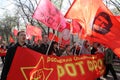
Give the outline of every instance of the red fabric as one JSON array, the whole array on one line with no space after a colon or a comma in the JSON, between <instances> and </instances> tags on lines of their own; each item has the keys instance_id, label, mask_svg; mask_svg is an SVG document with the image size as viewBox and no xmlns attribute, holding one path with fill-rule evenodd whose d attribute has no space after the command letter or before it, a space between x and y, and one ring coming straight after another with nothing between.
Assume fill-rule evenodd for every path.
<instances>
[{"instance_id":1,"label":"red fabric","mask_svg":"<svg viewBox=\"0 0 120 80\"><path fill-rule=\"evenodd\" d=\"M11 35L9 39L10 43L14 42L14 40Z\"/></svg>"},{"instance_id":2,"label":"red fabric","mask_svg":"<svg viewBox=\"0 0 120 80\"><path fill-rule=\"evenodd\" d=\"M17 36L18 30L16 29L14 29L13 32L15 36Z\"/></svg>"},{"instance_id":3,"label":"red fabric","mask_svg":"<svg viewBox=\"0 0 120 80\"><path fill-rule=\"evenodd\" d=\"M42 39L42 30L39 28L35 26L29 25L27 25L26 34L29 36L27 37L35 36L39 39Z\"/></svg>"},{"instance_id":4,"label":"red fabric","mask_svg":"<svg viewBox=\"0 0 120 80\"><path fill-rule=\"evenodd\" d=\"M120 16L115 16L119 22L120 22Z\"/></svg>"},{"instance_id":5,"label":"red fabric","mask_svg":"<svg viewBox=\"0 0 120 80\"><path fill-rule=\"evenodd\" d=\"M78 21L73 19L72 22L71 31L73 34L78 33L82 32L81 31L82 27Z\"/></svg>"},{"instance_id":6,"label":"red fabric","mask_svg":"<svg viewBox=\"0 0 120 80\"><path fill-rule=\"evenodd\" d=\"M84 29L85 29L87 39L90 39L90 41L93 41L101 43L108 47L109 47L114 51L116 55L120 57L120 36L119 31L120 33L120 26L119 28L120 23L116 18L110 11L103 3L102 0L74 0L73 4L72 5L66 15L67 18L75 19L79 20L79 21ZM101 30L103 31L107 30L109 32L102 34L100 32L96 32L94 29L94 31L92 30L96 27L94 27L94 21L97 26L97 29L100 30L100 28L104 28L106 30ZM107 13L108 16L110 16L110 20L112 21L107 21L108 18L105 18L101 16L100 16L98 21L98 17L96 20L97 15L101 13L103 13L101 12ZM112 26L108 29L109 28L105 26L109 24L109 22L112 22ZM101 23L102 22L102 25L98 25ZM104 25L103 22L101 21L104 21ZM92 38L89 37L93 36L92 37Z\"/></svg>"},{"instance_id":7,"label":"red fabric","mask_svg":"<svg viewBox=\"0 0 120 80\"><path fill-rule=\"evenodd\" d=\"M100 4L102 4L102 1L100 0L74 0L73 4L71 6L65 16L66 18L75 19L79 21L79 22L82 26L87 34L93 34L91 32L92 24L94 17L98 8L99 8Z\"/></svg>"},{"instance_id":8,"label":"red fabric","mask_svg":"<svg viewBox=\"0 0 120 80\"><path fill-rule=\"evenodd\" d=\"M42 37L38 36L37 37L36 35L34 40L37 44L38 40L42 40Z\"/></svg>"},{"instance_id":9,"label":"red fabric","mask_svg":"<svg viewBox=\"0 0 120 80\"><path fill-rule=\"evenodd\" d=\"M7 80L36 80L34 79L43 80L76 80L80 79L83 80L93 80L102 75L103 75L105 68L103 64L103 62L104 56L100 53L94 55L90 55L72 56L59 57L53 56L49 56L43 55L39 53L34 51L27 48L19 47L16 52L12 63L11 66L10 70L7 77Z\"/></svg>"},{"instance_id":10,"label":"red fabric","mask_svg":"<svg viewBox=\"0 0 120 80\"><path fill-rule=\"evenodd\" d=\"M55 40L53 41L59 42L59 37L58 37L54 34L50 32L49 34L49 38L51 41ZM54 37L54 38L53 39L53 37Z\"/></svg>"},{"instance_id":11,"label":"red fabric","mask_svg":"<svg viewBox=\"0 0 120 80\"><path fill-rule=\"evenodd\" d=\"M56 30L61 31L61 29L64 29L66 25L65 23L65 19L63 15L61 13L50 1L51 0L40 0L40 1L33 15L33 19L34 18L45 24L47 26L51 28Z\"/></svg>"},{"instance_id":12,"label":"red fabric","mask_svg":"<svg viewBox=\"0 0 120 80\"><path fill-rule=\"evenodd\" d=\"M119 54L120 48L120 36L119 32L120 30L120 26L119 28L120 22L115 18L117 17L113 17L115 16L104 6L103 6L99 8L96 14L96 15L99 14L99 13L104 11L105 12L109 14L112 24L112 25L109 32L103 35L104 34L100 34L93 31L94 40L96 40L96 42L99 42L107 46L108 47L109 47L114 51L116 55L120 57L120 52Z\"/></svg>"}]
</instances>

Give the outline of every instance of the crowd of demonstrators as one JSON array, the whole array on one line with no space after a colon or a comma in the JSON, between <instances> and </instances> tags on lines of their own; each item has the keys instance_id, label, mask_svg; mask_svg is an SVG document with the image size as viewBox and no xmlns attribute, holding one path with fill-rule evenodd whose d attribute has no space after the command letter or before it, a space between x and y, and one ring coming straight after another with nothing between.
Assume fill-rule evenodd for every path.
<instances>
[{"instance_id":1,"label":"crowd of demonstrators","mask_svg":"<svg viewBox=\"0 0 120 80\"><path fill-rule=\"evenodd\" d=\"M71 48L70 45L66 45L65 48L65 50L61 56L70 56L74 54L71 52Z\"/></svg>"},{"instance_id":2,"label":"crowd of demonstrators","mask_svg":"<svg viewBox=\"0 0 120 80\"><path fill-rule=\"evenodd\" d=\"M49 45L49 42L48 35L44 35L43 38L42 42L39 44L38 43L38 47L35 48L36 51L45 55L46 55Z\"/></svg>"},{"instance_id":3,"label":"crowd of demonstrators","mask_svg":"<svg viewBox=\"0 0 120 80\"><path fill-rule=\"evenodd\" d=\"M86 40L84 41L83 42L81 49L80 54L91 54L90 49L90 43Z\"/></svg>"},{"instance_id":4,"label":"crowd of demonstrators","mask_svg":"<svg viewBox=\"0 0 120 80\"><path fill-rule=\"evenodd\" d=\"M80 47L78 43L77 42L73 42L73 44L71 48L71 53L72 51L73 55L79 55L80 51Z\"/></svg>"},{"instance_id":5,"label":"crowd of demonstrators","mask_svg":"<svg viewBox=\"0 0 120 80\"><path fill-rule=\"evenodd\" d=\"M51 55L60 56L60 54L59 47L57 42L53 41L50 47L49 52L52 52L50 53Z\"/></svg>"},{"instance_id":6,"label":"crowd of demonstrators","mask_svg":"<svg viewBox=\"0 0 120 80\"><path fill-rule=\"evenodd\" d=\"M107 75L109 70L112 72L114 79L118 80L117 79L116 74L113 68L111 63L107 64L106 61L112 61L107 59L109 59L108 53L110 52L108 50L104 49L104 46L98 43L96 43L96 42L91 45L89 42L90 41L84 40L82 45L81 45L76 42L75 42L71 45L68 44L63 46L64 45L59 45L61 44L55 41L50 41L48 37L48 35L43 35L43 36L42 40L38 40L35 44L33 41L32 43L29 39L26 44L26 35L25 31L19 31L17 35L17 42L15 43L10 43L10 44L7 49L6 57L3 59L2 60L4 64L2 71L1 78L1 80L6 80L8 73L14 57L17 47L26 47L36 51L44 55L48 55L46 56L52 55L60 57L61 56L73 56L71 55L75 56L82 55L86 54L93 55L97 53L104 53L104 51L106 55L105 56L106 70L106 74L103 76L106 76ZM99 80L100 80L100 78L96 79ZM6 48L6 44L5 47L2 48Z\"/></svg>"}]
</instances>

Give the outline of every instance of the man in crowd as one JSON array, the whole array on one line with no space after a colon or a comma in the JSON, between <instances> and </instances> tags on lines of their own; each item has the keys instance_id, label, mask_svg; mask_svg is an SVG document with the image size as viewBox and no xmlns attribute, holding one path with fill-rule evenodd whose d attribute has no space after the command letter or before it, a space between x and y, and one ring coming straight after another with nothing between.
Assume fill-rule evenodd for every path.
<instances>
[{"instance_id":1,"label":"man in crowd","mask_svg":"<svg viewBox=\"0 0 120 80\"><path fill-rule=\"evenodd\" d=\"M17 47L28 47L26 43L25 44L26 39L26 35L25 31L19 31L17 35L17 43L13 46L9 48L6 54L5 63L3 67L2 73L1 76L1 80L6 80L7 78L7 74L8 76L9 70L10 68L15 55L15 53L17 49Z\"/></svg>"},{"instance_id":2,"label":"man in crowd","mask_svg":"<svg viewBox=\"0 0 120 80\"><path fill-rule=\"evenodd\" d=\"M48 35L44 35L43 38L43 40L41 44L37 49L36 51L42 53L40 54L44 54L47 55L45 54L50 55L48 53L50 52L47 53L48 48L49 46L49 42Z\"/></svg>"}]
</instances>

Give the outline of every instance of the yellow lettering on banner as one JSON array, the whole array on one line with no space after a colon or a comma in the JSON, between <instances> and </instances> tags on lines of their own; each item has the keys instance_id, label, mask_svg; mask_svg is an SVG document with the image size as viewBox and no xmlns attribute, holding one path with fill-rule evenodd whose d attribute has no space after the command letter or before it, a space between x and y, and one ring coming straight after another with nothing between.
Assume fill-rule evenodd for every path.
<instances>
[{"instance_id":1,"label":"yellow lettering on banner","mask_svg":"<svg viewBox=\"0 0 120 80\"><path fill-rule=\"evenodd\" d=\"M98 67L98 69L102 69L103 65L103 63L101 59L97 59L99 60L95 60L91 61L89 60L87 61L88 69L91 71L96 70Z\"/></svg>"},{"instance_id":2,"label":"yellow lettering on banner","mask_svg":"<svg viewBox=\"0 0 120 80\"><path fill-rule=\"evenodd\" d=\"M58 80L60 80L61 77L64 76L65 72L63 67L59 65L57 65L58 78Z\"/></svg>"},{"instance_id":3,"label":"yellow lettering on banner","mask_svg":"<svg viewBox=\"0 0 120 80\"><path fill-rule=\"evenodd\" d=\"M47 62L50 62L50 57L48 57L47 60Z\"/></svg>"},{"instance_id":4,"label":"yellow lettering on banner","mask_svg":"<svg viewBox=\"0 0 120 80\"><path fill-rule=\"evenodd\" d=\"M93 60L94 69L97 69L98 66L97 61Z\"/></svg>"},{"instance_id":5,"label":"yellow lettering on banner","mask_svg":"<svg viewBox=\"0 0 120 80\"><path fill-rule=\"evenodd\" d=\"M98 68L101 69L102 69L103 65L103 63L101 59L99 59L98 62Z\"/></svg>"},{"instance_id":6,"label":"yellow lettering on banner","mask_svg":"<svg viewBox=\"0 0 120 80\"><path fill-rule=\"evenodd\" d=\"M77 74L75 66L71 63L72 64L67 64L66 63L65 68L69 76L76 76ZM70 67L71 69L73 71L70 71Z\"/></svg>"},{"instance_id":7,"label":"yellow lettering on banner","mask_svg":"<svg viewBox=\"0 0 120 80\"><path fill-rule=\"evenodd\" d=\"M83 66L83 62L76 62L75 64L79 66L80 70L82 75L86 74L85 73Z\"/></svg>"},{"instance_id":8,"label":"yellow lettering on banner","mask_svg":"<svg viewBox=\"0 0 120 80\"><path fill-rule=\"evenodd\" d=\"M47 60L47 62L57 62L57 58L53 57L48 57Z\"/></svg>"},{"instance_id":9,"label":"yellow lettering on banner","mask_svg":"<svg viewBox=\"0 0 120 80\"><path fill-rule=\"evenodd\" d=\"M92 71L94 70L94 66L91 60L90 62L89 59L87 62L88 68L91 72Z\"/></svg>"}]
</instances>

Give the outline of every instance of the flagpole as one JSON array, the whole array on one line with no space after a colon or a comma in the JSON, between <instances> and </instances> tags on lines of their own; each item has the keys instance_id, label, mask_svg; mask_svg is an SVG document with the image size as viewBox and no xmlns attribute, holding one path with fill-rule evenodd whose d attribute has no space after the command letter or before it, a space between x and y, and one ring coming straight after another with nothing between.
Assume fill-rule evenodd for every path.
<instances>
[{"instance_id":1,"label":"flagpole","mask_svg":"<svg viewBox=\"0 0 120 80\"><path fill-rule=\"evenodd\" d=\"M53 40L55 36L56 35L53 35L48 47L46 54L47 56L49 51L49 50ZM58 30L61 24L60 22L57 27L57 31Z\"/></svg>"}]
</instances>

